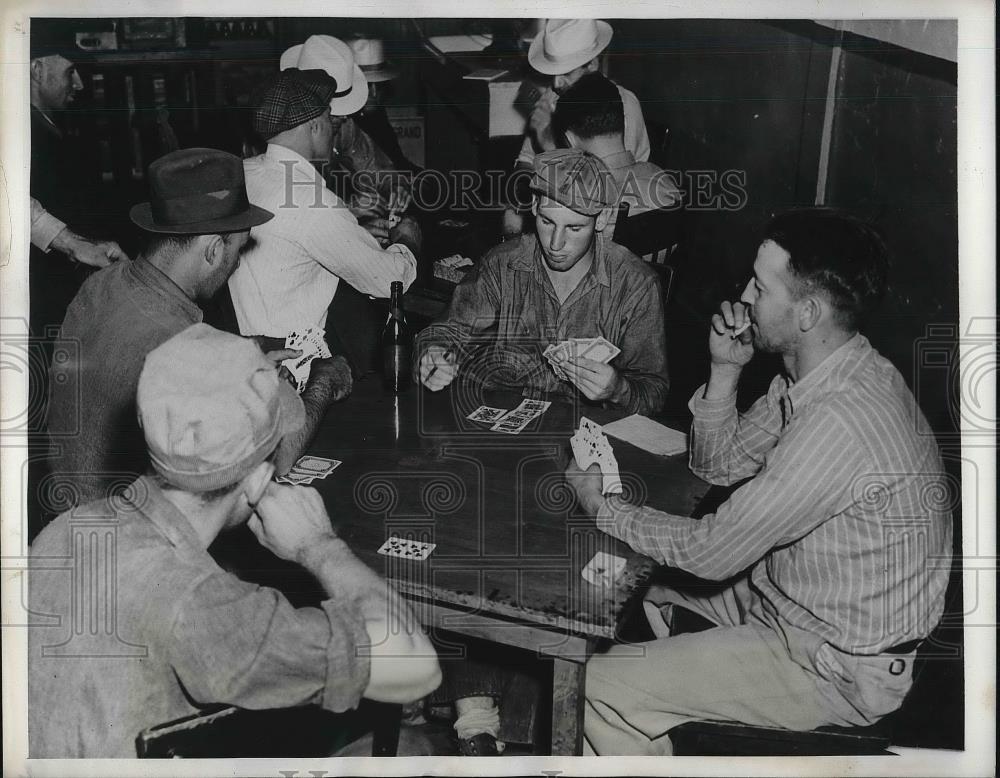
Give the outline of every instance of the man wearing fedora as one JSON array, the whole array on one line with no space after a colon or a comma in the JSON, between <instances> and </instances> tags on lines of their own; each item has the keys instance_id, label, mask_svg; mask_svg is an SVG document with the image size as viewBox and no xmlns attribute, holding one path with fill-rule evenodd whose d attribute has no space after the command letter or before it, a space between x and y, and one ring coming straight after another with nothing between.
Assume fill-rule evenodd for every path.
<instances>
[{"instance_id":1,"label":"man wearing fedora","mask_svg":"<svg viewBox=\"0 0 1000 778\"><path fill-rule=\"evenodd\" d=\"M195 323L150 351L137 381L137 414L149 453L150 469L115 499L106 498L60 515L32 544L28 595L31 609L50 617L29 628L28 748L34 758L135 758L136 734L148 728L194 714L219 703L260 710L313 704L337 714L357 707L362 698L404 704L430 693L441 680L436 654L412 612L390 585L356 557L336 534L319 495L313 488L274 483L276 447L304 423L303 402L254 342ZM280 592L244 581L219 567L206 549L221 532L244 525L269 551L310 571L327 595L316 607L295 608ZM79 637L78 594L86 606L112 601L114 630ZM114 545L110 552L101 544L75 542L81 534L105 531L114 526ZM77 592L72 584L80 573L101 570L92 590ZM243 226L262 217L243 204ZM236 256L220 248L219 262Z\"/></svg>"},{"instance_id":2,"label":"man wearing fedora","mask_svg":"<svg viewBox=\"0 0 1000 778\"><path fill-rule=\"evenodd\" d=\"M546 19L529 46L528 62L539 73L552 77L551 87L542 90L529 117L524 141L516 162L517 169L530 170L534 154L558 148L561 144L553 125L553 117L560 95L564 93L586 74L599 71L600 56L610 43L613 33L611 26L603 20L587 19ZM638 163L647 161L650 153L650 144L640 103L635 93L617 84L624 111L624 145ZM503 233L510 236L519 234L523 228L523 215L511 206L503 214Z\"/></svg>"},{"instance_id":3,"label":"man wearing fedora","mask_svg":"<svg viewBox=\"0 0 1000 778\"><path fill-rule=\"evenodd\" d=\"M75 344L67 364L55 359L52 365L71 379L51 382L48 427L51 444L52 493L68 494L74 504L100 498L121 488L145 469L146 450L135 416L135 392L145 355L175 334L203 319L199 303L208 300L226 282L252 238L249 232L270 220L274 214L248 202L240 158L214 149L195 148L169 153L149 165L150 201L132 207L131 220L147 233L147 244L140 258L122 260L88 278L69 307L61 334L64 341ZM341 357L312 364L312 379L303 394L312 426L330 399L338 395L346 368ZM276 464L283 473L295 460L313 428L308 425L297 435L283 441ZM298 354L281 350L270 355L276 360Z\"/></svg>"},{"instance_id":4,"label":"man wearing fedora","mask_svg":"<svg viewBox=\"0 0 1000 778\"><path fill-rule=\"evenodd\" d=\"M528 166L536 152L550 150L558 146L552 127L552 119L559 97L584 75L599 70L599 57L611 41L613 30L606 21L592 19L547 19L529 47L528 58L530 65L538 72L552 77L552 87L543 92L529 118L528 132L517 162ZM617 85L623 103L625 119L624 138L626 149L632 153L637 161L645 161L649 159L650 145L641 106L635 94L622 86Z\"/></svg>"},{"instance_id":5,"label":"man wearing fedora","mask_svg":"<svg viewBox=\"0 0 1000 778\"><path fill-rule=\"evenodd\" d=\"M419 229L410 217L404 217L387 231L389 244L384 249L358 222L342 200L329 190L314 163L328 160L335 128L328 105L340 86L325 71L288 68L271 77L260 88L252 118L255 131L269 142L265 153L244 161L248 196L252 202L275 213L275 218L255 232L255 245L248 249L229 282L240 333L278 337L308 326L326 327L328 309L342 281L365 296L389 298L391 282L400 281L408 288L416 276L416 255L419 245Z\"/></svg>"},{"instance_id":6,"label":"man wearing fedora","mask_svg":"<svg viewBox=\"0 0 1000 778\"><path fill-rule=\"evenodd\" d=\"M329 98L330 119L334 129L330 151L323 159L333 166L343 168L350 176L348 191L339 191L360 223L384 245L388 240L391 213L402 215L412 202L409 178L402 173L411 169L410 165L400 167L360 125L357 118L370 99L369 82L380 83L395 77L396 72L388 67L377 41L360 38L349 43L328 35L315 35L283 52L279 63L282 71L293 67L301 70L322 69L335 80L338 89Z\"/></svg>"}]
</instances>

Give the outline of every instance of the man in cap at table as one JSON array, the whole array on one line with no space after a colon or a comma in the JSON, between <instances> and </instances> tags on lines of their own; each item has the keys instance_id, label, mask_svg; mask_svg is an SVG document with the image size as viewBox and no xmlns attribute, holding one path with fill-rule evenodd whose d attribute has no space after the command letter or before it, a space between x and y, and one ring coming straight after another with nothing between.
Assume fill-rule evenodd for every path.
<instances>
[{"instance_id":1,"label":"man in cap at table","mask_svg":"<svg viewBox=\"0 0 1000 778\"><path fill-rule=\"evenodd\" d=\"M146 448L135 415L136 388L143 362L149 352L190 325L202 321L200 303L210 299L227 280L254 236L250 235L273 217L272 212L248 203L241 159L225 152L203 147L174 151L149 165L150 201L133 206L130 217L148 236L143 252L134 262L125 258L89 277L69 307L61 333L64 342L76 344L53 359L48 422L48 431L52 445L52 483L47 493L69 495L73 504L98 499L121 487L145 470ZM302 395L309 409L310 426L283 442L276 464L283 473L299 456L327 402L342 390L335 377L345 369L342 358L313 365L313 379ZM271 354L275 362L299 352L280 350ZM55 513L73 505L52 505Z\"/></svg>"},{"instance_id":2,"label":"man in cap at table","mask_svg":"<svg viewBox=\"0 0 1000 778\"><path fill-rule=\"evenodd\" d=\"M603 234L618 196L609 169L596 157L582 150L566 149L536 155L531 185L538 235L523 235L489 250L457 287L445 318L420 333L416 350L420 380L432 391L440 390L467 369L487 385L525 387L562 396L581 394L587 401L620 407L631 413L654 414L662 408L668 387L662 295L656 274L626 248L612 242ZM622 350L609 364L580 356L563 363L567 380L558 379L541 352L550 344L572 338L591 338L601 336ZM489 345L486 364L477 368L476 345Z\"/></svg>"},{"instance_id":3,"label":"man in cap at table","mask_svg":"<svg viewBox=\"0 0 1000 778\"><path fill-rule=\"evenodd\" d=\"M362 698L404 704L432 692L441 678L436 655L413 614L388 583L360 561L336 535L318 492L309 487L276 484L273 459L280 442L304 424L304 405L254 342L195 323L148 353L138 382L137 409L152 467L121 495L68 511L47 527L33 544L28 602L35 612L56 616L29 629L29 747L32 757L134 758L137 732L223 703L256 710L315 704L335 713L356 708ZM278 591L246 582L220 568L206 550L220 532L246 523L259 543L279 557L300 564L318 580L328 597L316 607L296 608ZM115 630L82 640L73 631L78 620L73 571L103 570L92 604L110 596L114 600ZM103 544L75 542L81 531L93 534L95 515L114 524L113 559L102 554Z\"/></svg>"},{"instance_id":4,"label":"man in cap at table","mask_svg":"<svg viewBox=\"0 0 1000 778\"><path fill-rule=\"evenodd\" d=\"M268 141L267 152L244 161L249 201L274 212L275 218L255 233L255 245L249 249L228 283L240 333L283 338L290 332L312 326L326 328L328 310L341 283L346 283L365 296L388 299L393 281L400 281L408 288L416 276L416 253L419 249L419 227L407 216L388 231L389 244L384 249L359 223L340 198L326 187L322 173L313 165L328 162L335 129L329 106L340 85L323 70L284 69L264 82L254 97L253 122L255 131Z\"/></svg>"},{"instance_id":5,"label":"man in cap at table","mask_svg":"<svg viewBox=\"0 0 1000 778\"><path fill-rule=\"evenodd\" d=\"M370 99L369 81L380 81L395 77L395 72L383 67L375 67L376 52L367 39L360 39L352 44L328 35L313 35L301 44L290 47L280 56L280 69L323 70L336 81L337 89L329 98L330 120L333 126L333 136L329 153L323 160L349 174L350 187L337 193L345 198L360 224L383 244L388 242L392 221L390 215L402 216L409 206L412 198L409 178L405 173L409 168L396 165L389 156L389 150L381 148L359 124L357 118ZM371 79L358 61L358 55L370 67Z\"/></svg>"},{"instance_id":6,"label":"man in cap at table","mask_svg":"<svg viewBox=\"0 0 1000 778\"><path fill-rule=\"evenodd\" d=\"M551 86L542 89L528 118L524 141L516 161L517 169L530 169L535 155L564 145L553 125L553 118L559 98L585 75L600 71L600 57L612 40L613 30L606 21L591 19L545 19L529 47L528 60L533 70L552 78ZM616 84L621 97L624 113L624 145L638 163L649 160L650 145L641 105L634 92ZM504 235L516 235L522 231L523 217L513 208L508 208L504 215Z\"/></svg>"}]
</instances>

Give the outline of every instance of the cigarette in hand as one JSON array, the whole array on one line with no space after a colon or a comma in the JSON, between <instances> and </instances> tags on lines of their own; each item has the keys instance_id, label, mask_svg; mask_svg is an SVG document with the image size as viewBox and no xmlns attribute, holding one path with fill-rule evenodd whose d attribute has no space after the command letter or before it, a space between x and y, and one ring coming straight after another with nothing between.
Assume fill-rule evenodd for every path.
<instances>
[{"instance_id":1,"label":"cigarette in hand","mask_svg":"<svg viewBox=\"0 0 1000 778\"><path fill-rule=\"evenodd\" d=\"M735 339L738 337L750 327L752 323L749 319L742 326L732 332L731 339Z\"/></svg>"}]
</instances>

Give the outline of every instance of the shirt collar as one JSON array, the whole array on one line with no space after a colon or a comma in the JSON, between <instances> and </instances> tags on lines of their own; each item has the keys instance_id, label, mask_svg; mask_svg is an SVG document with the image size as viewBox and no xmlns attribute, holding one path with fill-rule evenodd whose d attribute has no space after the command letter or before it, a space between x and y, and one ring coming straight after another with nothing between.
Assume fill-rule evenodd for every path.
<instances>
[{"instance_id":1,"label":"shirt collar","mask_svg":"<svg viewBox=\"0 0 1000 778\"><path fill-rule=\"evenodd\" d=\"M268 143L265 155L269 160L277 162L286 160L294 162L297 166L303 165L315 173L315 169L311 162L294 150L276 143Z\"/></svg>"},{"instance_id":2,"label":"shirt collar","mask_svg":"<svg viewBox=\"0 0 1000 778\"><path fill-rule=\"evenodd\" d=\"M635 158L632 152L627 149L601 158L610 171L612 171L629 168L635 165Z\"/></svg>"},{"instance_id":3,"label":"shirt collar","mask_svg":"<svg viewBox=\"0 0 1000 778\"><path fill-rule=\"evenodd\" d=\"M797 410L802 408L823 386L836 380L845 369L850 370L870 347L866 338L859 333L857 333L829 355L826 359L803 378L788 388L787 396Z\"/></svg>"},{"instance_id":4,"label":"shirt collar","mask_svg":"<svg viewBox=\"0 0 1000 778\"><path fill-rule=\"evenodd\" d=\"M178 286L164 273L147 259L140 256L131 265L131 272L140 282L160 292L174 303L192 319L192 323L200 322L203 317L201 308L185 294L183 290Z\"/></svg>"},{"instance_id":5,"label":"shirt collar","mask_svg":"<svg viewBox=\"0 0 1000 778\"><path fill-rule=\"evenodd\" d=\"M201 544L201 540L188 519L164 495L162 490L150 476L142 476L127 487L121 499L152 522L169 541L175 547L207 553Z\"/></svg>"},{"instance_id":6,"label":"shirt collar","mask_svg":"<svg viewBox=\"0 0 1000 778\"><path fill-rule=\"evenodd\" d=\"M513 269L529 272L544 272L544 260L541 248L535 235L521 237L524 249L512 264ZM607 271L606 250L606 240L600 232L595 235L594 260L584 279L591 275L596 283L606 287L610 287L610 278Z\"/></svg>"}]
</instances>

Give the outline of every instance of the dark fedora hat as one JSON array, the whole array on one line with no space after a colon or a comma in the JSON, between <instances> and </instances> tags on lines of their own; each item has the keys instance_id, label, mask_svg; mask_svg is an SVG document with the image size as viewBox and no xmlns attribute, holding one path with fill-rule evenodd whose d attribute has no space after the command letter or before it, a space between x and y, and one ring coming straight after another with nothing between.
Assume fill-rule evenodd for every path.
<instances>
[{"instance_id":1,"label":"dark fedora hat","mask_svg":"<svg viewBox=\"0 0 1000 778\"><path fill-rule=\"evenodd\" d=\"M159 233L196 235L242 231L269 221L275 215L267 210L250 204L247 197L242 160L234 155L219 150L204 148L190 148L172 152L154 161L149 168L149 182L151 202L136 204L130 211L131 220L144 230Z\"/></svg>"},{"instance_id":2,"label":"dark fedora hat","mask_svg":"<svg viewBox=\"0 0 1000 778\"><path fill-rule=\"evenodd\" d=\"M65 18L33 18L30 24L30 58L34 59L51 56L61 56L75 63L92 59L93 53L80 48L76 41L76 34L94 26L94 20Z\"/></svg>"}]
</instances>

